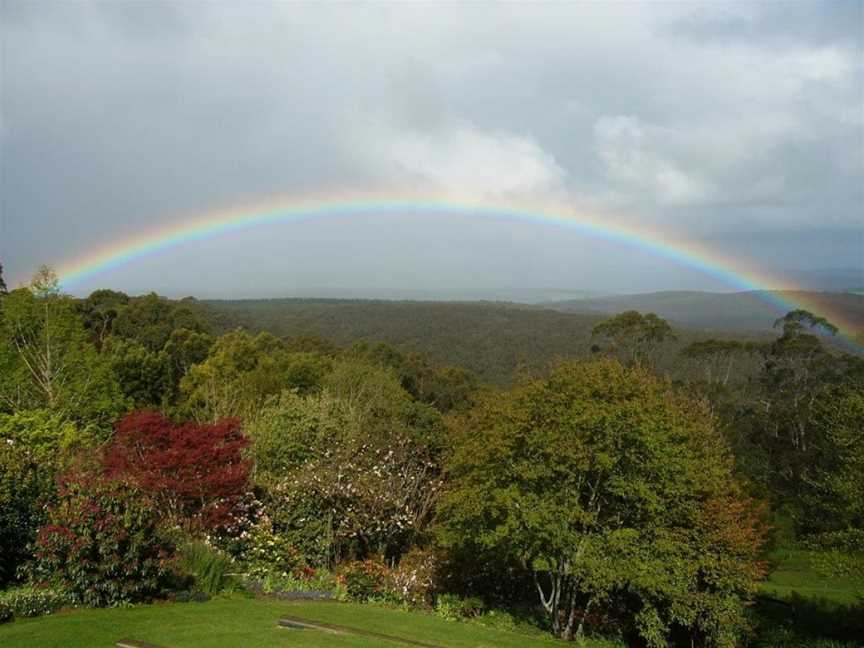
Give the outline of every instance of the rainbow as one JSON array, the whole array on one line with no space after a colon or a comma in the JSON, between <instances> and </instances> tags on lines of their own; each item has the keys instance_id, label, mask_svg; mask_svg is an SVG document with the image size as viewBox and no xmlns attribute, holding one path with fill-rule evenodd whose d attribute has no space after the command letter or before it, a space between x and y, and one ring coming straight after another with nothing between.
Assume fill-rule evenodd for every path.
<instances>
[{"instance_id":1,"label":"rainbow","mask_svg":"<svg viewBox=\"0 0 864 648\"><path fill-rule=\"evenodd\" d=\"M262 226L335 217L364 217L406 214L433 217L437 215L460 215L486 219L507 220L563 227L581 235L642 251L704 274L737 291L753 291L779 314L798 308L804 308L821 314L837 325L844 335L855 333L858 327L842 314L829 312L813 297L789 299L768 290L796 290L788 280L743 261L724 257L695 241L657 230L643 223L630 223L607 214L578 212L572 206L550 205L525 207L503 204L420 199L413 195L399 200L370 196L333 197L275 197L266 202L210 211L177 219L173 224L116 241L58 265L56 269L64 290L112 270L171 248Z\"/></svg>"}]
</instances>

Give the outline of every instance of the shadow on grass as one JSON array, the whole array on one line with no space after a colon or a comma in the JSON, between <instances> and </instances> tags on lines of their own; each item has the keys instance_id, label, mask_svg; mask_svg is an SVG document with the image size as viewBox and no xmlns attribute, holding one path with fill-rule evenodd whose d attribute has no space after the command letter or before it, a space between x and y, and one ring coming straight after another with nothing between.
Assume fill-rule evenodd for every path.
<instances>
[{"instance_id":1,"label":"shadow on grass","mask_svg":"<svg viewBox=\"0 0 864 648\"><path fill-rule=\"evenodd\" d=\"M864 648L864 601L856 604L844 604L823 599L806 598L794 593L780 598L762 595L757 599L755 610L758 636L753 645L762 648Z\"/></svg>"}]
</instances>

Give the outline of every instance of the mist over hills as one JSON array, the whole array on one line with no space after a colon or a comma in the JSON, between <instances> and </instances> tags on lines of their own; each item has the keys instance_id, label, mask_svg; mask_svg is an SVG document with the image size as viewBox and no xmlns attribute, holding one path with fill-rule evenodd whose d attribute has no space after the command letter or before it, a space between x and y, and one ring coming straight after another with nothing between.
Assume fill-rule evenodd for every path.
<instances>
[{"instance_id":1,"label":"mist over hills","mask_svg":"<svg viewBox=\"0 0 864 648\"><path fill-rule=\"evenodd\" d=\"M765 300L766 291L727 293L718 293L695 291L664 291L651 293L569 300L544 303L543 307L566 312L576 312L608 315L630 310L655 313L679 326L702 329L721 329L761 331L771 329L778 315L776 311ZM824 312L841 314L845 320L864 328L864 296L850 292L770 291L774 295L792 304L802 302L818 304Z\"/></svg>"}]
</instances>

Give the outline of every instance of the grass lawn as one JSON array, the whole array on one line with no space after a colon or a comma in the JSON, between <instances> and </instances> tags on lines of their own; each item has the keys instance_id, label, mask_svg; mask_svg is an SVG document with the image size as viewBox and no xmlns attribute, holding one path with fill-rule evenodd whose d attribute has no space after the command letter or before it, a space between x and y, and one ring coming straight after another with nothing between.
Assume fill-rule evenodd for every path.
<instances>
[{"instance_id":1,"label":"grass lawn","mask_svg":"<svg viewBox=\"0 0 864 648\"><path fill-rule=\"evenodd\" d=\"M806 599L821 600L836 604L847 605L855 603L864 596L864 576L844 575L826 575L818 567L819 552L793 549L783 549L773 553L769 558L777 565L763 584L760 591L770 596L784 599L796 594Z\"/></svg>"},{"instance_id":2,"label":"grass lawn","mask_svg":"<svg viewBox=\"0 0 864 648\"><path fill-rule=\"evenodd\" d=\"M541 633L532 634L489 628L470 622L447 622L430 614L392 610L369 605L306 602L294 603L234 596L218 598L206 603L187 603L144 605L126 608L73 610L42 618L21 620L0 626L0 646L28 648L111 648L120 638L135 639L174 648L262 647L335 648L366 648L389 645L379 639L330 634L315 630L298 630L278 628L276 624L281 614L352 627L438 644L447 648L529 648L565 645ZM612 648L615 644L600 641L588 643L593 648Z\"/></svg>"}]
</instances>

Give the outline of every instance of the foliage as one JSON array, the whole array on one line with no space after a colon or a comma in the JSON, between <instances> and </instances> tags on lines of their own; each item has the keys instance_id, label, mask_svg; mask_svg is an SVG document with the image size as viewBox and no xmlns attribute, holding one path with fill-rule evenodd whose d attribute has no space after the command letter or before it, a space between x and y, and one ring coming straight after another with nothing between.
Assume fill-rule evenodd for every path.
<instances>
[{"instance_id":1,"label":"foliage","mask_svg":"<svg viewBox=\"0 0 864 648\"><path fill-rule=\"evenodd\" d=\"M393 597L399 601L412 607L422 608L432 606L435 597L438 563L438 559L434 552L415 548L402 556L397 566L390 570L389 576L388 587Z\"/></svg>"},{"instance_id":2,"label":"foliage","mask_svg":"<svg viewBox=\"0 0 864 648\"><path fill-rule=\"evenodd\" d=\"M801 526L807 529L825 532L842 532L864 534L864 435L861 430L864 425L864 391L857 387L834 389L813 406L809 430L821 441L820 460L805 476L804 504L807 517L802 520ZM859 550L864 549L863 543Z\"/></svg>"},{"instance_id":3,"label":"foliage","mask_svg":"<svg viewBox=\"0 0 864 648\"><path fill-rule=\"evenodd\" d=\"M13 617L21 618L41 616L49 614L61 608L71 605L72 601L67 593L55 588L46 587L24 586L0 592L0 622L2 622L3 609L7 610L7 620Z\"/></svg>"},{"instance_id":4,"label":"foliage","mask_svg":"<svg viewBox=\"0 0 864 648\"><path fill-rule=\"evenodd\" d=\"M101 289L95 291L85 299L80 301L77 305L77 309L81 316L84 327L89 333L92 342L99 348L112 332L113 323L121 309L129 303L130 297L124 293L107 289Z\"/></svg>"},{"instance_id":5,"label":"foliage","mask_svg":"<svg viewBox=\"0 0 864 648\"><path fill-rule=\"evenodd\" d=\"M80 421L109 422L126 406L121 394L113 379L108 365L89 341L72 299L56 292L56 282L44 277L29 288L17 289L4 296L0 324L0 407L10 411L40 408L47 408Z\"/></svg>"},{"instance_id":6,"label":"foliage","mask_svg":"<svg viewBox=\"0 0 864 648\"><path fill-rule=\"evenodd\" d=\"M246 431L253 443L249 451L255 463L255 474L258 481L269 482L277 481L328 447L332 446L341 433L352 424L346 408L337 400L327 395L304 397L292 391L285 391L271 399L247 424Z\"/></svg>"},{"instance_id":7,"label":"foliage","mask_svg":"<svg viewBox=\"0 0 864 648\"><path fill-rule=\"evenodd\" d=\"M611 359L580 365L563 365L545 379L488 400L462 420L454 433L455 450L449 468L451 483L440 508L443 541L452 546L468 541L514 556L533 569L540 598L549 613L556 636L580 635L579 614L627 592L633 609L635 629L649 645L661 646L677 626L722 645L733 645L744 623L742 599L751 594L761 573L755 559L761 543L757 516L733 484L729 452L704 407L671 392L667 384L638 367L627 369Z\"/></svg>"},{"instance_id":8,"label":"foliage","mask_svg":"<svg viewBox=\"0 0 864 648\"><path fill-rule=\"evenodd\" d=\"M63 481L58 502L49 509L47 523L38 530L35 575L58 584L79 602L95 606L114 605L148 599L158 594L174 577L173 546L163 536L159 526L163 521L152 502L129 483L96 479L79 472L68 477Z\"/></svg>"},{"instance_id":9,"label":"foliage","mask_svg":"<svg viewBox=\"0 0 864 648\"><path fill-rule=\"evenodd\" d=\"M107 358L116 381L121 388L125 397L134 408L157 408L167 401L170 393L170 376L165 358L160 354L151 351L135 340L127 340L116 337L110 337L103 343L102 353Z\"/></svg>"},{"instance_id":10,"label":"foliage","mask_svg":"<svg viewBox=\"0 0 864 648\"><path fill-rule=\"evenodd\" d=\"M373 560L349 562L342 567L339 573L339 577L346 589L348 595L351 599L362 602L385 594L387 590L388 570L384 564Z\"/></svg>"},{"instance_id":11,"label":"foliage","mask_svg":"<svg viewBox=\"0 0 864 648\"><path fill-rule=\"evenodd\" d=\"M304 561L302 556L296 547L284 536L274 533L269 519L265 517L249 530L242 533L239 538L240 544L239 558L243 562L247 577L260 580L270 574L275 574L281 576L303 574Z\"/></svg>"},{"instance_id":12,"label":"foliage","mask_svg":"<svg viewBox=\"0 0 864 648\"><path fill-rule=\"evenodd\" d=\"M54 412L46 410L33 410L9 415L0 414L0 553L4 557L0 562L0 587L13 580L19 567L32 556L31 545L35 540L38 527L44 522L46 505L52 502L56 494L55 475L67 465L74 453L94 445L100 437L98 430L91 426L83 429Z\"/></svg>"},{"instance_id":13,"label":"foliage","mask_svg":"<svg viewBox=\"0 0 864 648\"><path fill-rule=\"evenodd\" d=\"M105 450L103 460L105 474L110 478L128 481L152 498L160 514L168 520L193 527L212 528L223 523L231 516L233 508L246 492L251 464L242 456L249 440L242 434L238 420L227 420L212 424L175 424L162 414L146 412L128 414L117 426L115 436Z\"/></svg>"},{"instance_id":14,"label":"foliage","mask_svg":"<svg viewBox=\"0 0 864 648\"><path fill-rule=\"evenodd\" d=\"M461 367L455 366L434 367L424 355L417 353L404 353L392 346L382 342L373 343L360 342L352 345L346 352L345 356L349 359L355 359L393 370L398 378L403 389L417 401L431 405L442 412L466 408L470 403L472 394L476 391L479 385L475 374Z\"/></svg>"},{"instance_id":15,"label":"foliage","mask_svg":"<svg viewBox=\"0 0 864 648\"><path fill-rule=\"evenodd\" d=\"M595 325L591 335L609 344L613 353L618 353L625 362L637 362L649 359L656 347L666 341L676 339L670 325L663 319L653 313L643 314L633 310L624 312Z\"/></svg>"},{"instance_id":16,"label":"foliage","mask_svg":"<svg viewBox=\"0 0 864 648\"><path fill-rule=\"evenodd\" d=\"M328 557L335 563L352 547L355 555L377 554L383 556L397 555L420 534L431 516L440 487L439 469L426 448L403 433L394 432L389 435L365 439L347 435L339 438L338 442L301 466L273 488L271 495L280 511L315 511L318 519L326 523L324 533L330 544ZM273 521L282 528L288 520L277 512Z\"/></svg>"},{"instance_id":17,"label":"foliage","mask_svg":"<svg viewBox=\"0 0 864 648\"><path fill-rule=\"evenodd\" d=\"M268 594L288 594L299 599L304 594L309 598L321 598L325 595L330 595L331 599L344 600L348 597L341 581L334 573L326 569L315 569L307 567L296 572L284 575L271 572L254 582L246 581L246 588L256 592L259 587L261 592Z\"/></svg>"},{"instance_id":18,"label":"foliage","mask_svg":"<svg viewBox=\"0 0 864 648\"><path fill-rule=\"evenodd\" d=\"M143 296L130 299L119 309L111 324L111 334L124 339L135 341L153 353L157 353L163 349L174 331L184 329L199 333L205 332L207 327L200 312L193 300L170 301L153 293ZM92 294L88 302L94 298Z\"/></svg>"},{"instance_id":19,"label":"foliage","mask_svg":"<svg viewBox=\"0 0 864 648\"><path fill-rule=\"evenodd\" d=\"M476 618L481 616L486 610L486 606L482 599L478 597L470 597L464 598L454 594L444 593L438 595L435 599L435 613L442 618L449 620L458 620L468 618Z\"/></svg>"},{"instance_id":20,"label":"foliage","mask_svg":"<svg viewBox=\"0 0 864 648\"><path fill-rule=\"evenodd\" d=\"M210 595L217 594L230 586L230 574L235 568L234 564L230 557L204 542L200 541L189 541L179 547L179 566L181 570L192 578L194 590Z\"/></svg>"},{"instance_id":21,"label":"foliage","mask_svg":"<svg viewBox=\"0 0 864 648\"><path fill-rule=\"evenodd\" d=\"M186 399L188 408L200 420L214 421L227 417L247 417L261 408L269 398L287 389L293 388L303 393L315 391L329 366L328 358L309 353L295 353L288 351L283 343L271 335L263 333L253 337L241 329L221 336L213 346L206 361L190 367L180 384L181 391Z\"/></svg>"}]
</instances>

